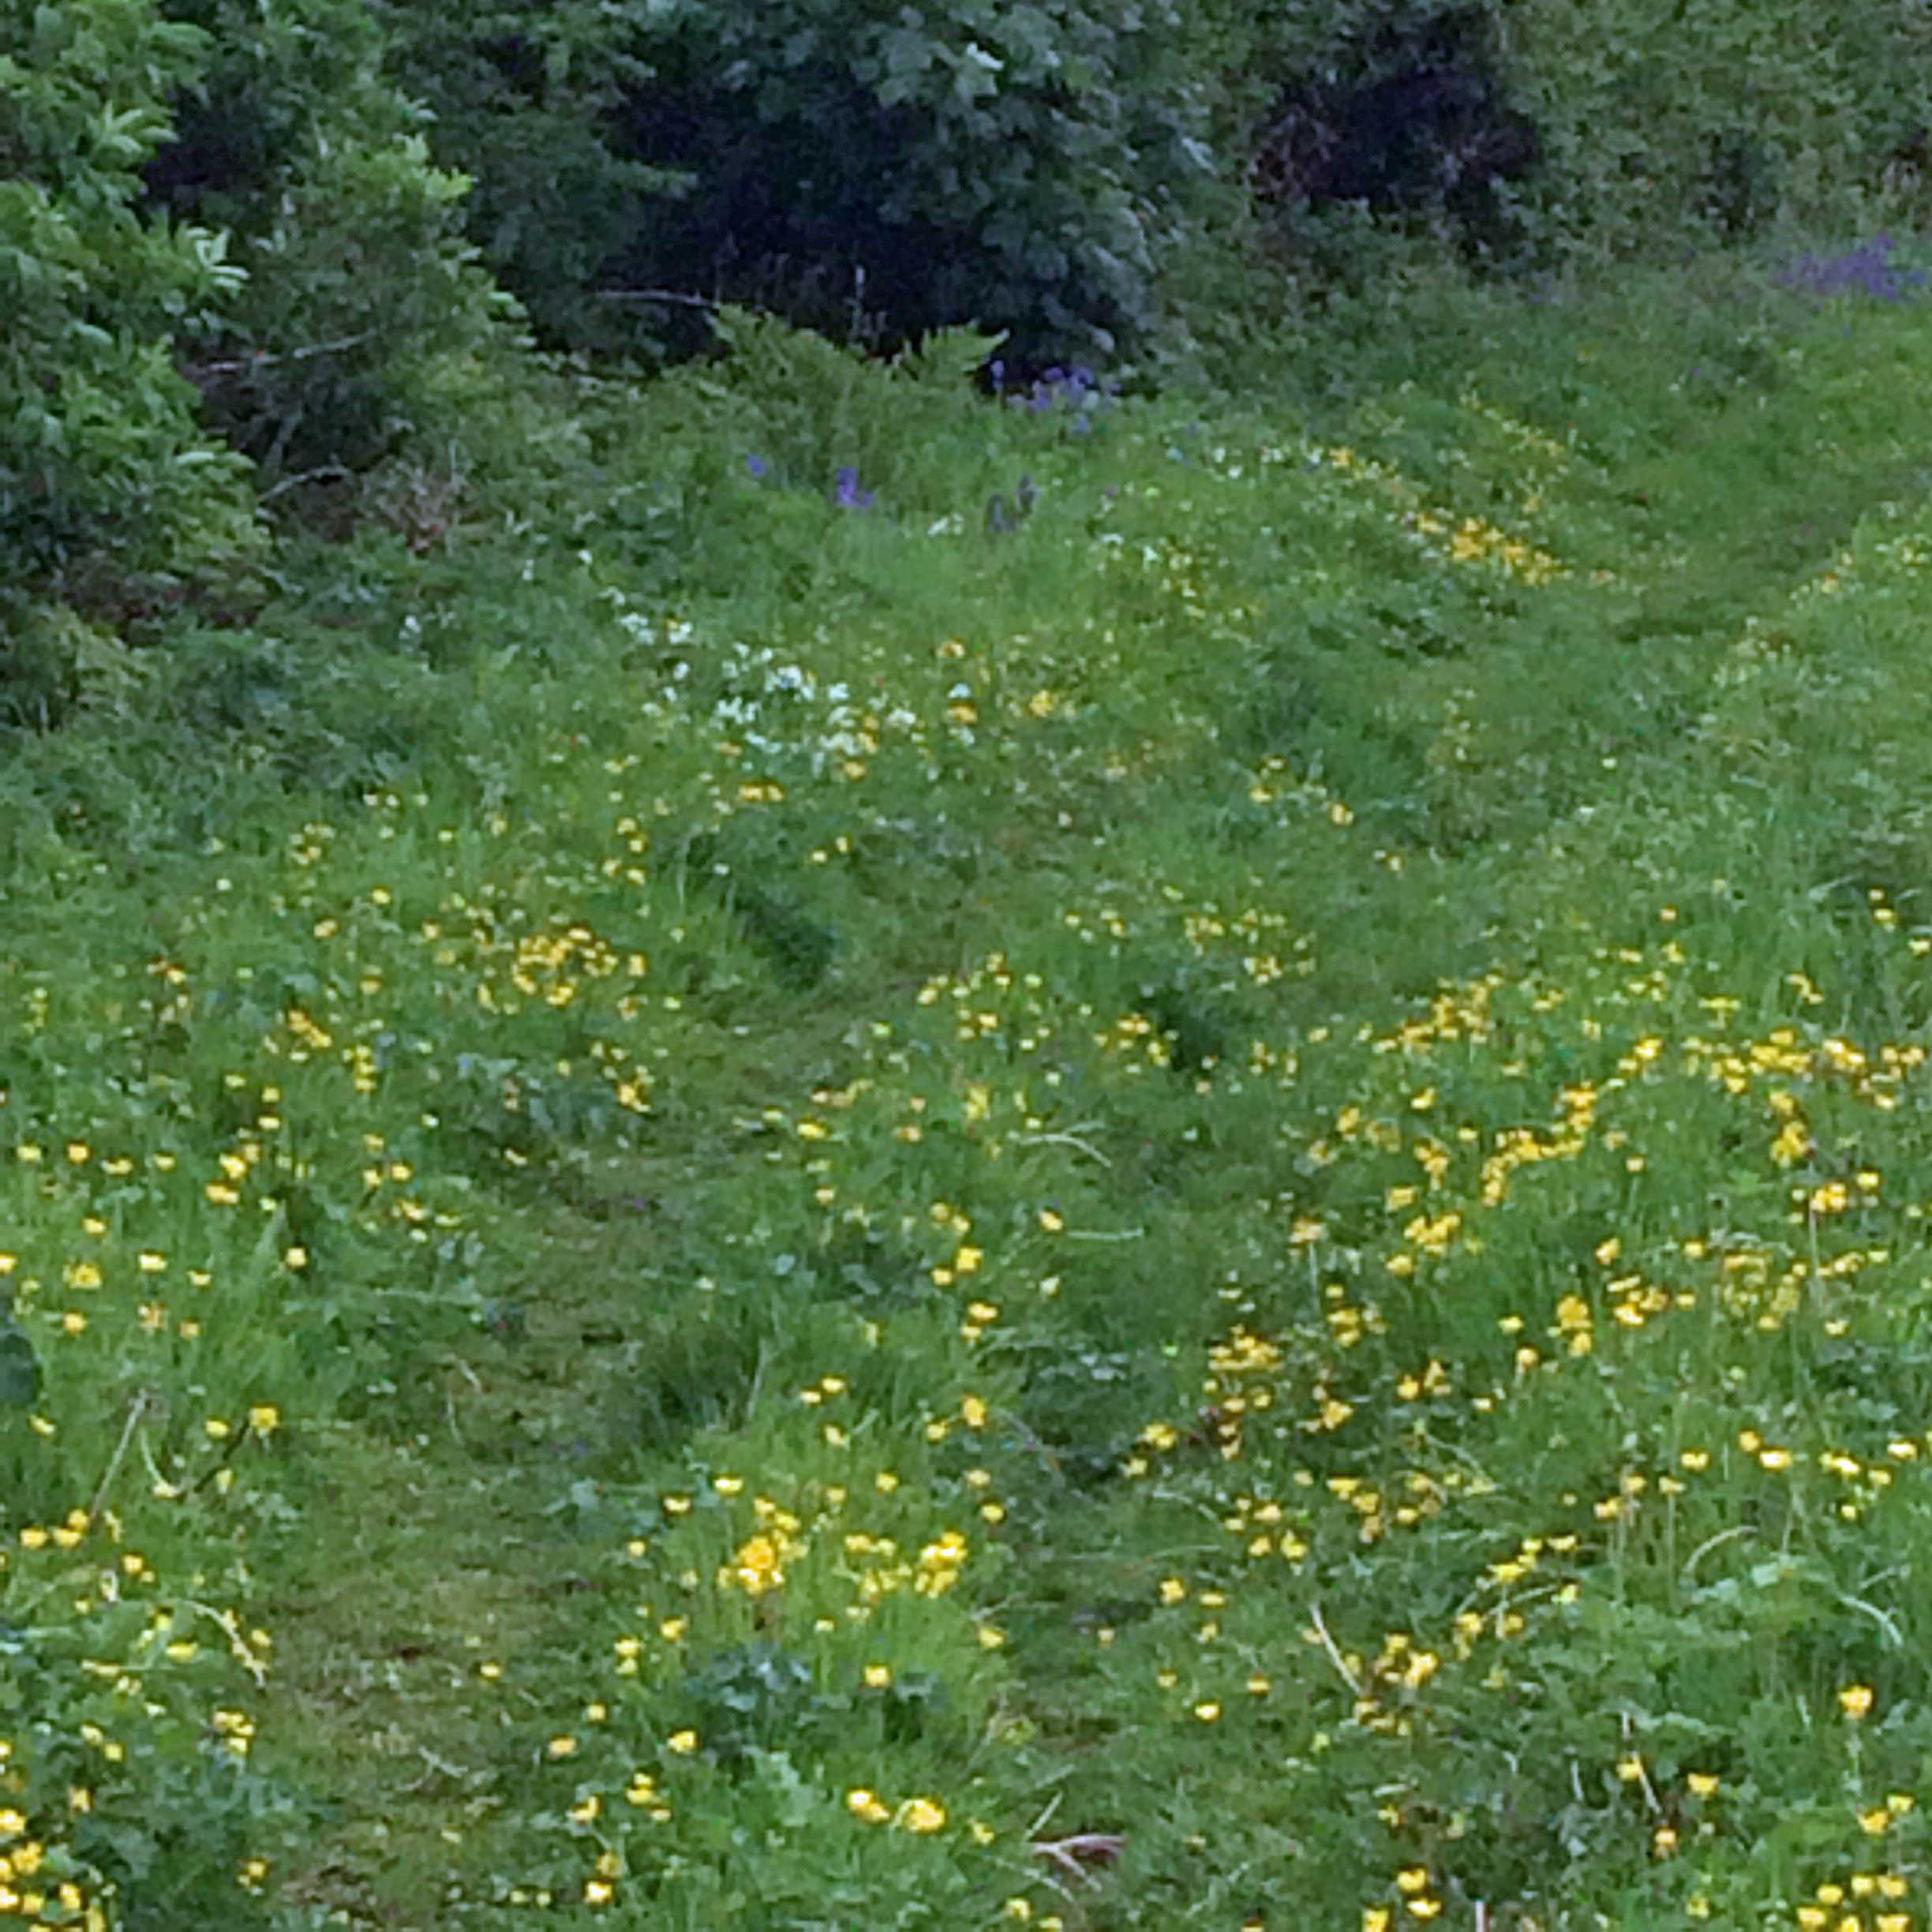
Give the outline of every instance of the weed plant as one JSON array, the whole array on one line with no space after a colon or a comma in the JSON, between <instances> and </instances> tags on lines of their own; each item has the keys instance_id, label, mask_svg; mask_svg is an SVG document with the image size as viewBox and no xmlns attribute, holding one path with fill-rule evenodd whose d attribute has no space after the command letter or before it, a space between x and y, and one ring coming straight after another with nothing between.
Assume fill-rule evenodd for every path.
<instances>
[{"instance_id":1,"label":"weed plant","mask_svg":"<svg viewBox=\"0 0 1932 1932\"><path fill-rule=\"evenodd\" d=\"M1802 274L1742 256L1545 296L1432 288L1350 343L1250 346L1249 393L1123 399L1080 370L975 399L960 381L991 345L956 334L890 373L741 316L728 360L637 391L555 365L454 426L447 477L400 478L353 538L282 544L247 627L170 621L141 655L140 687L9 747L1 774L0 1918L38 1926L855 1927L1923 1926L1928 1917L1932 1396L1927 1318L1932 732L1923 668L1932 336L1913 291L1870 253L1812 238Z\"/></svg>"}]
</instances>

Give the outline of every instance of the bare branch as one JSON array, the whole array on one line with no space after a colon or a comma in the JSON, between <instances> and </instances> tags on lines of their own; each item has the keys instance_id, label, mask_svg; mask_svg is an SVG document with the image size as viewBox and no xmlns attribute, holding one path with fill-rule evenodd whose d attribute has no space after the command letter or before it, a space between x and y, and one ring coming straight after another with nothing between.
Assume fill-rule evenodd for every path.
<instances>
[{"instance_id":1,"label":"bare branch","mask_svg":"<svg viewBox=\"0 0 1932 1932\"><path fill-rule=\"evenodd\" d=\"M333 463L286 477L261 492L260 500L264 503L290 489L312 482L325 480L342 480L351 477L355 474L343 465Z\"/></svg>"},{"instance_id":2,"label":"bare branch","mask_svg":"<svg viewBox=\"0 0 1932 1932\"><path fill-rule=\"evenodd\" d=\"M340 353L371 340L375 331L364 331L354 335L279 353L257 351L245 358L214 362L195 363L189 365L193 376L245 373L287 362L298 361Z\"/></svg>"},{"instance_id":3,"label":"bare branch","mask_svg":"<svg viewBox=\"0 0 1932 1932\"><path fill-rule=\"evenodd\" d=\"M718 300L685 293L660 290L609 290L594 291L596 299L616 304L662 303L712 309L720 305Z\"/></svg>"}]
</instances>

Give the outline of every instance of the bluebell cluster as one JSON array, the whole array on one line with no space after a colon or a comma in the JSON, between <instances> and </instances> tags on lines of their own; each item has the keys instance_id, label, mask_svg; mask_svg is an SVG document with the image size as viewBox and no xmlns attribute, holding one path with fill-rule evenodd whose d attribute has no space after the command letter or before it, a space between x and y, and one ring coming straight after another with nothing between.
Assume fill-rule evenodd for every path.
<instances>
[{"instance_id":1,"label":"bluebell cluster","mask_svg":"<svg viewBox=\"0 0 1932 1932\"><path fill-rule=\"evenodd\" d=\"M856 467L848 466L840 468L837 473L835 501L842 507L863 510L870 507L874 500L874 492L859 489Z\"/></svg>"},{"instance_id":2,"label":"bluebell cluster","mask_svg":"<svg viewBox=\"0 0 1932 1932\"><path fill-rule=\"evenodd\" d=\"M1083 432L1091 429L1091 412L1108 404L1118 395L1121 385L1116 381L1103 385L1092 371L1083 365L1049 368L1023 391L1006 392L1006 367L1002 359L994 359L987 367L994 395L1037 414L1046 414L1060 404L1072 415L1071 429ZM864 511L874 505L874 492L861 488L857 467L846 465L837 470L832 500L841 508ZM747 453L743 460L752 479L763 481L771 474L769 462L755 453ZM1026 477L1017 496L1022 517L1031 507L1035 491L1030 477ZM1002 527L1013 527L1009 520Z\"/></svg>"},{"instance_id":3,"label":"bluebell cluster","mask_svg":"<svg viewBox=\"0 0 1932 1932\"><path fill-rule=\"evenodd\" d=\"M837 470L833 500L841 507L863 510L871 507L874 500L874 492L859 489L857 468L848 465ZM769 464L757 454L747 453L745 458L747 471L754 480L763 480L771 474Z\"/></svg>"},{"instance_id":4,"label":"bluebell cluster","mask_svg":"<svg viewBox=\"0 0 1932 1932\"><path fill-rule=\"evenodd\" d=\"M1900 271L1889 259L1895 240L1889 234L1881 234L1870 242L1842 255L1820 258L1807 251L1796 262L1774 275L1775 285L1824 297L1857 292L1889 303L1904 301L1928 279L1925 271Z\"/></svg>"},{"instance_id":5,"label":"bluebell cluster","mask_svg":"<svg viewBox=\"0 0 1932 1932\"><path fill-rule=\"evenodd\" d=\"M1002 358L994 358L987 367L994 396L1036 414L1049 414L1060 403L1073 415L1072 428L1077 432L1091 429L1091 411L1105 406L1120 391L1118 381L1102 385L1092 371L1082 365L1064 369L1058 365L1047 369L1027 388L1007 393L1006 366Z\"/></svg>"}]
</instances>

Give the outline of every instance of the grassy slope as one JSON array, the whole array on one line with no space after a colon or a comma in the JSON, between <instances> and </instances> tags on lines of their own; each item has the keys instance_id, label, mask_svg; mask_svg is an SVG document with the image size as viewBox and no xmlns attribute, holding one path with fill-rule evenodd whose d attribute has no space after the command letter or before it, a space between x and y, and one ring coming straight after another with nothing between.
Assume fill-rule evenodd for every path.
<instances>
[{"instance_id":1,"label":"grassy slope","mask_svg":"<svg viewBox=\"0 0 1932 1932\"><path fill-rule=\"evenodd\" d=\"M1786 1923L1822 1883L1870 1916L1920 1908L1926 1619L1913 1584L1929 1422L1919 1309L1924 810L1914 530L1928 343L1912 313L1792 310L1663 279L1597 301L1481 309L1354 355L1358 402L1305 434L1295 399L981 417L926 391L836 384L822 358L773 339L742 390L591 399L591 439L554 457L534 522L475 519L441 558L375 541L295 565L249 641L185 634L148 711L24 747L6 776L7 1124L28 1148L0 1203L43 1396L5 1428L17 1528L96 1503L153 1567L143 1602L234 1604L274 1664L257 1692L208 1645L172 1688L126 1633L153 1702L249 1711L255 1766L324 1802L258 1822L167 1746L121 1787L60 1700L35 1829L111 1862L105 1821L218 1805L264 1889L204 1879L235 1910L407 1926L603 1917L634 1925L1375 1925L1384 1914L1505 1924ZM15 1552L7 1616L33 1624L79 1590L83 1648L103 1648L96 1537ZM989 535L982 507L1028 472L1043 495L1019 531ZM843 460L880 499L861 514L821 500ZM207 1923L130 1869L154 1924ZM180 712L213 749L182 764ZM77 1781L95 1810L51 1822Z\"/></svg>"}]
</instances>

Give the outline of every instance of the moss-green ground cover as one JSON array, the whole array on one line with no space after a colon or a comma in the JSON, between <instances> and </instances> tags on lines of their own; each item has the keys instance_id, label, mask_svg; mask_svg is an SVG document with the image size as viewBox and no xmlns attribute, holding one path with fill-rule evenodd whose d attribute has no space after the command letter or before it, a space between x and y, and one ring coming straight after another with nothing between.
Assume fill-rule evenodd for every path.
<instances>
[{"instance_id":1,"label":"moss-green ground cover","mask_svg":"<svg viewBox=\"0 0 1932 1932\"><path fill-rule=\"evenodd\" d=\"M1121 402L1076 381L995 406L955 393L971 343L888 378L777 330L752 330L736 362L641 391L557 377L496 403L447 541L285 545L275 589L245 635L182 627L126 702L9 750L0 776L0 1271L13 1311L0 1331L0 1924L773 1926L1920 1926L1927 1915L1932 1464L1928 1079L1932 328L1915 305L1773 295L1756 262L1532 303L1463 294L1346 348L1286 343L1245 397Z\"/></svg>"}]
</instances>

